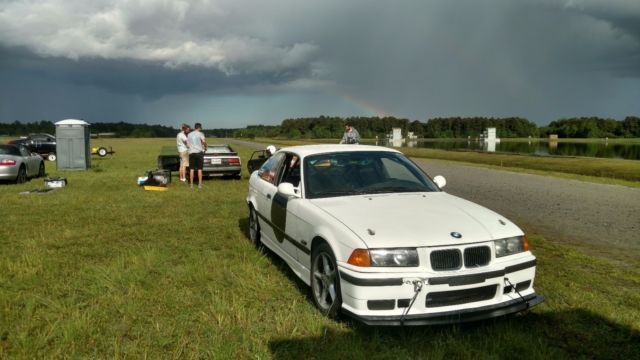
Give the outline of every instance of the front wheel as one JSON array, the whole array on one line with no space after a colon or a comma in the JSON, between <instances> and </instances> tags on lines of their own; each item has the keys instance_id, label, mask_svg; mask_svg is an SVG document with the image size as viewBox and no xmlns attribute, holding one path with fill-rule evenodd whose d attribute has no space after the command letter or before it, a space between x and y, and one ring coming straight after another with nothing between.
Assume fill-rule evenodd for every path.
<instances>
[{"instance_id":1,"label":"front wheel","mask_svg":"<svg viewBox=\"0 0 640 360\"><path fill-rule=\"evenodd\" d=\"M342 303L340 285L340 279L334 254L330 247L327 243L322 243L312 250L312 267L311 286L312 296L314 303L321 312L326 316L330 318L335 318L339 315L339 311Z\"/></svg>"},{"instance_id":2,"label":"front wheel","mask_svg":"<svg viewBox=\"0 0 640 360\"><path fill-rule=\"evenodd\" d=\"M50 161L55 161L57 157L58 156L54 153L51 153L47 155L47 160Z\"/></svg>"}]
</instances>

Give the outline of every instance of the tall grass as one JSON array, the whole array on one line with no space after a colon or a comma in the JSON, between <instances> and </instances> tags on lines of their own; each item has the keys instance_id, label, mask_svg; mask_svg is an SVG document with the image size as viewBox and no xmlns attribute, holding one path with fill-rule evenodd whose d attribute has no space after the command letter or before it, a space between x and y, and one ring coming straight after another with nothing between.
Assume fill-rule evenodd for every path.
<instances>
[{"instance_id":1,"label":"tall grass","mask_svg":"<svg viewBox=\"0 0 640 360\"><path fill-rule=\"evenodd\" d=\"M530 237L539 264L536 288L548 300L528 313L465 325L416 328L372 328L344 319L334 322L323 317L312 307L306 288L275 255L258 253L247 241L247 172L242 180L216 179L206 181L203 191L193 190L174 180L167 192L149 192L136 186L136 178L155 166L160 147L173 144L171 139L116 139L96 141L95 145L111 145L117 153L113 157L94 158L91 170L79 172L58 172L47 162L47 174L67 176L69 186L44 194L19 195L23 190L43 187L41 178L21 185L0 185L0 358L213 358L217 359L436 358L639 358L640 328L640 271L638 265L624 267L612 260L590 256L535 234ZM249 159L250 149L238 148L244 161Z\"/></svg>"}]
</instances>

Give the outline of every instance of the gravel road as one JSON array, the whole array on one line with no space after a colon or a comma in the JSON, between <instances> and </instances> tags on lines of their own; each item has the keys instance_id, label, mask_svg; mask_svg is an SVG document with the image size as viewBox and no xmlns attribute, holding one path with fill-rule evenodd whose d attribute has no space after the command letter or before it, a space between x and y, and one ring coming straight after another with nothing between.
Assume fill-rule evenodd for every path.
<instances>
[{"instance_id":1,"label":"gravel road","mask_svg":"<svg viewBox=\"0 0 640 360\"><path fill-rule=\"evenodd\" d=\"M577 244L586 243L601 249L609 249L613 252L623 252L636 258L640 257L640 189L613 185L607 185L536 175L525 174L423 159L412 159L431 176L442 175L447 178L446 192L480 204L501 214L535 232L557 241ZM241 145L261 149L264 145L241 141L233 141Z\"/></svg>"},{"instance_id":2,"label":"gravel road","mask_svg":"<svg viewBox=\"0 0 640 360\"><path fill-rule=\"evenodd\" d=\"M588 243L600 247L609 245L616 249L640 254L640 189L613 185L607 185L536 175L524 174L422 159L414 159L430 176L443 175L447 179L446 192L480 204L506 216L516 223L525 225L537 233L562 241L576 243Z\"/></svg>"}]
</instances>

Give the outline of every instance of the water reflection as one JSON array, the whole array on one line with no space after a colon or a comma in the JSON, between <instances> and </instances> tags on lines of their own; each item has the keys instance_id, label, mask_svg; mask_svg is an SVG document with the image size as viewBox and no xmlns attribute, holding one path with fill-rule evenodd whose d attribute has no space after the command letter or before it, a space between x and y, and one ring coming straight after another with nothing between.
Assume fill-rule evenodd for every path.
<instances>
[{"instance_id":1,"label":"water reflection","mask_svg":"<svg viewBox=\"0 0 640 360\"><path fill-rule=\"evenodd\" d=\"M393 142L389 142L387 146L398 147L402 146L448 150L466 150L531 154L546 156L550 155L563 156L575 156L640 160L640 144L627 144L611 143L607 141L598 143L583 143L548 141L506 141L503 138L502 141L493 143L469 140L408 140L410 141L397 140Z\"/></svg>"}]
</instances>

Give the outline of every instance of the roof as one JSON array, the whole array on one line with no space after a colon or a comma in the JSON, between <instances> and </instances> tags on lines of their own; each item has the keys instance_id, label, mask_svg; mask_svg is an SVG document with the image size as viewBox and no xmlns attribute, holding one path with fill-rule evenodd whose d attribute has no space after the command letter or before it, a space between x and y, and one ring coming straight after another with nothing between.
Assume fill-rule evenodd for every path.
<instances>
[{"instance_id":1,"label":"roof","mask_svg":"<svg viewBox=\"0 0 640 360\"><path fill-rule=\"evenodd\" d=\"M89 126L90 124L82 120L74 119L64 119L66 120L62 120L55 123L56 126L65 125L76 125Z\"/></svg>"},{"instance_id":2,"label":"roof","mask_svg":"<svg viewBox=\"0 0 640 360\"><path fill-rule=\"evenodd\" d=\"M302 145L282 148L282 150L293 152L303 157L316 154L335 152L345 152L380 151L400 153L400 151L382 146L366 145L340 144L315 144L313 145Z\"/></svg>"}]
</instances>

